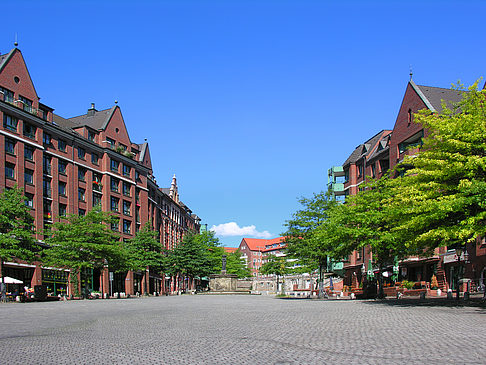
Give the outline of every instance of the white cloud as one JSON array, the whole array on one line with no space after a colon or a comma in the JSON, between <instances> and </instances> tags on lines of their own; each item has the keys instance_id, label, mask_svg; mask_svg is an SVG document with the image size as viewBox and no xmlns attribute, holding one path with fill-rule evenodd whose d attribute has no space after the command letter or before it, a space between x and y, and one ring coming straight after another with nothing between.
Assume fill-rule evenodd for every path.
<instances>
[{"instance_id":1,"label":"white cloud","mask_svg":"<svg viewBox=\"0 0 486 365\"><path fill-rule=\"evenodd\" d=\"M273 236L271 233L267 231L260 232L256 230L256 226L254 225L239 227L236 222L228 222L230 223L225 223L217 225L213 225L210 230L215 232L216 235L225 237L228 236L247 236L259 238L263 238L267 239Z\"/></svg>"}]
</instances>

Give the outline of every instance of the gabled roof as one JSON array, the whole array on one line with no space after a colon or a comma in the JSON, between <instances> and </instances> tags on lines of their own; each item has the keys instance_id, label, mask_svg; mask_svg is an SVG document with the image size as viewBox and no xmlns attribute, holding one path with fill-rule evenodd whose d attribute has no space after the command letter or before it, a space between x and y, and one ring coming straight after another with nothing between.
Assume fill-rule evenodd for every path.
<instances>
[{"instance_id":1,"label":"gabled roof","mask_svg":"<svg viewBox=\"0 0 486 365\"><path fill-rule=\"evenodd\" d=\"M361 157L366 157L374 151L374 146L379 142L384 133L390 132L387 130L382 130L368 140L356 147L355 149L343 164L344 167L350 164L358 161Z\"/></svg>"},{"instance_id":2,"label":"gabled roof","mask_svg":"<svg viewBox=\"0 0 486 365\"><path fill-rule=\"evenodd\" d=\"M273 249L267 249L266 246L275 244L276 243L282 243L285 241L285 237L276 237L278 238L270 239L265 239L247 238L243 238L241 243L245 242L248 247L251 251L259 251L263 252L267 251L271 251Z\"/></svg>"},{"instance_id":3,"label":"gabled roof","mask_svg":"<svg viewBox=\"0 0 486 365\"><path fill-rule=\"evenodd\" d=\"M86 114L68 119L72 122L72 128L75 128L83 126L87 126L93 129L98 130L104 130L106 127L117 107L116 105L111 108L100 111L94 111L93 115Z\"/></svg>"},{"instance_id":4,"label":"gabled roof","mask_svg":"<svg viewBox=\"0 0 486 365\"><path fill-rule=\"evenodd\" d=\"M17 48L15 48L10 51L10 52L6 54L0 55L0 73L4 67L8 62L11 57L12 57L16 49Z\"/></svg>"},{"instance_id":5,"label":"gabled roof","mask_svg":"<svg viewBox=\"0 0 486 365\"><path fill-rule=\"evenodd\" d=\"M146 150L147 152L148 143L146 142L143 143L138 145L140 150L139 158L139 162L143 162L145 156Z\"/></svg>"},{"instance_id":6,"label":"gabled roof","mask_svg":"<svg viewBox=\"0 0 486 365\"><path fill-rule=\"evenodd\" d=\"M388 150L389 152L389 142L391 137L391 133L389 133L384 136L381 139L378 143L376 149L368 156L368 160L371 160L378 156L383 156Z\"/></svg>"},{"instance_id":7,"label":"gabled roof","mask_svg":"<svg viewBox=\"0 0 486 365\"><path fill-rule=\"evenodd\" d=\"M442 111L442 101L445 101L447 106L450 107L454 104L459 103L463 98L464 93L468 91L450 89L435 87L420 85L416 85L413 81L409 81L411 85L426 105L431 111L441 113Z\"/></svg>"}]
</instances>

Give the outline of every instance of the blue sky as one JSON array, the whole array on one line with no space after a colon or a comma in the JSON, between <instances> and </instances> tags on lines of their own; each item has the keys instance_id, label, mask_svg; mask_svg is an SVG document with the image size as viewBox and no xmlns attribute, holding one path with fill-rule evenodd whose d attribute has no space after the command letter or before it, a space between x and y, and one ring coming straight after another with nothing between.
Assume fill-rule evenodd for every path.
<instances>
[{"instance_id":1,"label":"blue sky","mask_svg":"<svg viewBox=\"0 0 486 365\"><path fill-rule=\"evenodd\" d=\"M283 223L300 207L296 199L326 189L328 167L342 163L356 146L380 130L392 128L408 81L410 64L416 84L446 87L460 79L467 86L486 73L484 18L486 3L478 1L264 1L136 1L86 1L80 2L3 0L0 52L5 54L12 48L16 32L39 96L61 116L68 117L84 114L92 101L98 109L110 108L118 99L132 140L139 143L147 138L150 144L155 175L159 184L169 187L173 173L177 175L181 199L210 227L220 225L220 240L227 246L237 246L243 237L276 237L284 231Z\"/></svg>"}]
</instances>

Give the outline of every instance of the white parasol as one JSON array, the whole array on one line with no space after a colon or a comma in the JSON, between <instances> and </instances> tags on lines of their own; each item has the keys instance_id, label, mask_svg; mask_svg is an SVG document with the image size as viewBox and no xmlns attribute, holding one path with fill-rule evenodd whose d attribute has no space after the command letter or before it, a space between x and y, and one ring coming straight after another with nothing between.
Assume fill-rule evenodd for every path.
<instances>
[{"instance_id":1,"label":"white parasol","mask_svg":"<svg viewBox=\"0 0 486 365\"><path fill-rule=\"evenodd\" d=\"M23 281L10 277L6 276L2 278L0 278L0 282L2 282L4 279L5 284L22 284L23 282Z\"/></svg>"}]
</instances>

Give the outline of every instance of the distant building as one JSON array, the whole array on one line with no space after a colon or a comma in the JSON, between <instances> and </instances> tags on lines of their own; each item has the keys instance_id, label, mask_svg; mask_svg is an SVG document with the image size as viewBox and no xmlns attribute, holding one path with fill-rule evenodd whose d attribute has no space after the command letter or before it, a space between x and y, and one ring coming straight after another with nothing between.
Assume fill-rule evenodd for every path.
<instances>
[{"instance_id":1,"label":"distant building","mask_svg":"<svg viewBox=\"0 0 486 365\"><path fill-rule=\"evenodd\" d=\"M262 265L265 261L268 255L285 256L284 250L287 246L284 242L284 237L278 237L273 239L265 239L243 238L239 246L239 249L242 255L242 259L244 259L248 268L250 269L253 276L259 276L259 271Z\"/></svg>"}]
</instances>

